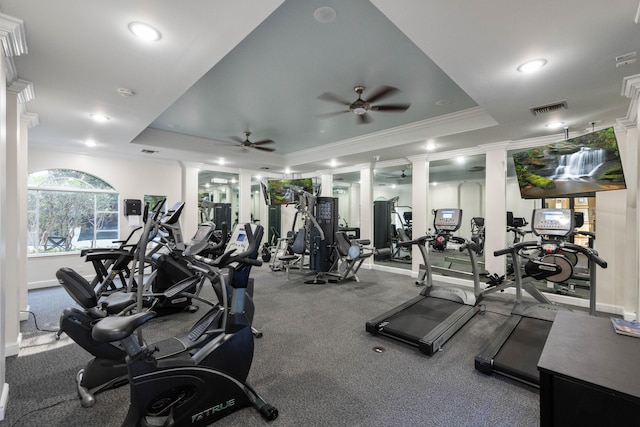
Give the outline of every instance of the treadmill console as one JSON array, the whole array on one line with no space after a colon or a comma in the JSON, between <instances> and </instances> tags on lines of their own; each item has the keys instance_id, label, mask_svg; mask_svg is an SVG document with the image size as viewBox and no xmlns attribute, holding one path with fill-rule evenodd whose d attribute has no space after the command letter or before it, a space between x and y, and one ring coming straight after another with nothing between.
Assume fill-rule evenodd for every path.
<instances>
[{"instance_id":1,"label":"treadmill console","mask_svg":"<svg viewBox=\"0 0 640 427\"><path fill-rule=\"evenodd\" d=\"M462 213L462 209L439 209L435 210L434 225L436 232L447 231L455 231L459 229L461 225Z\"/></svg>"},{"instance_id":2,"label":"treadmill console","mask_svg":"<svg viewBox=\"0 0 640 427\"><path fill-rule=\"evenodd\" d=\"M571 233L574 229L574 215L572 209L559 209L545 208L543 209L536 209L533 211L532 224L532 229L535 235L556 236L564 237Z\"/></svg>"}]
</instances>

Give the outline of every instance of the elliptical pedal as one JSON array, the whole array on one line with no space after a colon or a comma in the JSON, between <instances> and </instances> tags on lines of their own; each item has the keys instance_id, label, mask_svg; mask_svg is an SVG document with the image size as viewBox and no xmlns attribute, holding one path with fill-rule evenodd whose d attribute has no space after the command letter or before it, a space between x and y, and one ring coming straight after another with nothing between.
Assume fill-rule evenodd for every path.
<instances>
[{"instance_id":1,"label":"elliptical pedal","mask_svg":"<svg viewBox=\"0 0 640 427\"><path fill-rule=\"evenodd\" d=\"M164 297L171 298L185 291L190 287L194 286L194 278L190 277L172 286L165 291L164 292Z\"/></svg>"},{"instance_id":2,"label":"elliptical pedal","mask_svg":"<svg viewBox=\"0 0 640 427\"><path fill-rule=\"evenodd\" d=\"M218 309L213 310L207 315L198 321L191 330L188 335L188 338L192 341L197 341L206 331L211 325L218 316L220 312L221 308L216 308Z\"/></svg>"}]
</instances>

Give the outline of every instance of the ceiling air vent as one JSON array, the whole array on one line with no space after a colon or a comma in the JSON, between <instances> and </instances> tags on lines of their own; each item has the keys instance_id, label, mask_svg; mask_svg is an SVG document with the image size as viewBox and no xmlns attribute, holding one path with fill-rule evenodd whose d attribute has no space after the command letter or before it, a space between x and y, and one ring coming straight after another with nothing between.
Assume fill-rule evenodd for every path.
<instances>
[{"instance_id":1,"label":"ceiling air vent","mask_svg":"<svg viewBox=\"0 0 640 427\"><path fill-rule=\"evenodd\" d=\"M158 152L158 151L146 149L141 149L141 152L145 154L154 154Z\"/></svg>"},{"instance_id":2,"label":"ceiling air vent","mask_svg":"<svg viewBox=\"0 0 640 427\"><path fill-rule=\"evenodd\" d=\"M556 103L535 107L530 108L530 110L535 117L539 115L556 111L566 109L568 108L567 101L562 101Z\"/></svg>"}]
</instances>

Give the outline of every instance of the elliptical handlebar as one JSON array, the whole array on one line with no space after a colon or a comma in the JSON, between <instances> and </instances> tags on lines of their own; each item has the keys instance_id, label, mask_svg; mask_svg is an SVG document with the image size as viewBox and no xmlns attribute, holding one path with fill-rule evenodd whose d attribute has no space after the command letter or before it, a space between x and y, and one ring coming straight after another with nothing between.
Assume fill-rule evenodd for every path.
<instances>
[{"instance_id":1,"label":"elliptical handlebar","mask_svg":"<svg viewBox=\"0 0 640 427\"><path fill-rule=\"evenodd\" d=\"M252 230L250 223L246 223L244 226L245 233L249 244L246 250L240 253L235 254L235 249L226 252L218 258L212 261L214 265L220 268L226 267L233 263L236 263L255 266L262 266L262 261L251 256L257 254L257 242Z\"/></svg>"}]
</instances>

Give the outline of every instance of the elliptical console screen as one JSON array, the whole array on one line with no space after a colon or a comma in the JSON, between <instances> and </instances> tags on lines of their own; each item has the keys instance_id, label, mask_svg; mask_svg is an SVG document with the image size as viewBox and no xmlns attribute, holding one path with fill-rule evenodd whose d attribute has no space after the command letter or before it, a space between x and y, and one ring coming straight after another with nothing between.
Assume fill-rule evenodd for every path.
<instances>
[{"instance_id":1,"label":"elliptical console screen","mask_svg":"<svg viewBox=\"0 0 640 427\"><path fill-rule=\"evenodd\" d=\"M558 236L565 237L574 230L574 217L572 209L559 209L545 208L543 209L536 209L533 211L532 228L533 232L537 235Z\"/></svg>"},{"instance_id":2,"label":"elliptical console screen","mask_svg":"<svg viewBox=\"0 0 640 427\"><path fill-rule=\"evenodd\" d=\"M226 252L234 250L234 253L240 253L244 252L248 249L250 244L245 228L245 224L238 224L235 229L226 248ZM251 224L251 230L254 235L257 228L257 224Z\"/></svg>"},{"instance_id":3,"label":"elliptical console screen","mask_svg":"<svg viewBox=\"0 0 640 427\"><path fill-rule=\"evenodd\" d=\"M196 233L192 239L191 244L194 244L199 242L203 242L209 240L215 229L215 224L211 222L200 223L196 232Z\"/></svg>"},{"instance_id":4,"label":"elliptical console screen","mask_svg":"<svg viewBox=\"0 0 640 427\"><path fill-rule=\"evenodd\" d=\"M455 231L459 229L461 225L462 211L461 209L439 209L435 211L434 226L436 232L445 231Z\"/></svg>"}]
</instances>

